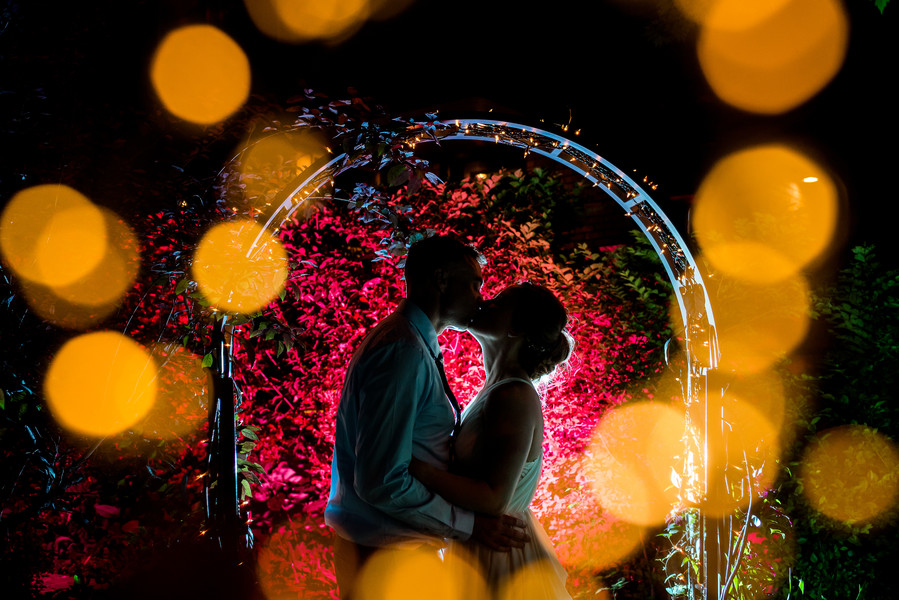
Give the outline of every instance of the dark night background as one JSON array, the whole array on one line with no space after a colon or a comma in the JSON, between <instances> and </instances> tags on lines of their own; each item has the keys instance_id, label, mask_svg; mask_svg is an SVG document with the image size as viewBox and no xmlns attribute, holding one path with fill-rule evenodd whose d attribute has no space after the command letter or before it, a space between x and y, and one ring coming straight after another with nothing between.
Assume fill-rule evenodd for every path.
<instances>
[{"instance_id":1,"label":"dark night background","mask_svg":"<svg viewBox=\"0 0 899 600\"><path fill-rule=\"evenodd\" d=\"M189 146L203 132L198 126L175 132L163 118L146 74L153 49L165 34L178 25L208 21L233 37L248 55L252 70L252 91L278 104L306 87L341 98L350 86L397 114L420 114L426 109L441 108L443 116L495 114L556 130L562 123L582 132L577 139L629 173L635 170L660 185L654 197L675 220L683 218L689 197L715 160L732 150L760 142L781 141L797 145L829 168L843 186L848 243L890 239L889 207L897 123L894 59L897 55L896 11L889 7L882 16L868 0L851 0L845 3L851 26L846 63L835 79L810 101L781 116L758 116L725 106L705 84L695 53L695 28L666 3L557 1L531 5L507 2L419 0L386 22L369 22L351 38L336 46L317 44L290 45L270 40L256 29L241 2L8 2L2 13L2 106L7 135L1 182L4 198L25 186L65 179L100 203L148 209L154 178L165 176L164 159L172 148ZM227 120L220 130L229 151L244 132L232 131ZM134 196L122 199L119 184L126 179Z\"/></svg>"}]
</instances>

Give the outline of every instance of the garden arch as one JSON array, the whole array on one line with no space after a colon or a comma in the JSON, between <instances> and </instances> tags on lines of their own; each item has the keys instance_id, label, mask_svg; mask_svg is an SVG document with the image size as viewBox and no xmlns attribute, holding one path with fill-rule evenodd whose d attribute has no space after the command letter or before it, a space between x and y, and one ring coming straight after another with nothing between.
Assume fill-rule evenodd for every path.
<instances>
[{"instance_id":1,"label":"garden arch","mask_svg":"<svg viewBox=\"0 0 899 600\"><path fill-rule=\"evenodd\" d=\"M413 150L417 145L447 141L471 141L490 142L546 157L570 169L601 190L633 220L658 254L674 290L683 324L684 348L686 367L679 375L685 404L700 409L692 411L688 425L695 440L693 456L685 457L691 463L690 479L681 490L684 503L697 506L707 494L710 479L706 470L709 436L721 432L721 415L709 408L708 395L717 393L710 388L708 374L719 365L719 353L714 317L704 281L694 258L677 229L645 190L616 166L589 149L564 137L545 130L513 122L477 119L453 119L424 123L413 123L391 141ZM371 159L356 160L348 153L341 153L311 167L280 192L273 203L275 207L250 252L268 235L275 234L309 198L322 195L336 175L349 169L367 164ZM696 525L686 531L688 546L702 569L698 580L688 581L687 597L718 598L727 588L727 574L719 567L724 550L723 529L719 521L699 515Z\"/></svg>"},{"instance_id":2,"label":"garden arch","mask_svg":"<svg viewBox=\"0 0 899 600\"><path fill-rule=\"evenodd\" d=\"M517 123L472 119L454 119L427 124L432 128L427 134L424 128L413 127L398 136L394 143L403 143L413 148L418 144L454 140L485 141L521 149L527 154L532 153L542 155L567 167L604 192L636 223L656 251L673 286L684 325L685 348L693 376L718 365L718 352L713 313L701 274L692 255L678 231L646 191L613 164L583 146L554 133ZM344 153L331 158L311 172L307 171L279 194L280 202L266 221L257 244L267 232L274 233L304 204L305 200L330 184L337 173L344 170L348 155Z\"/></svg>"}]
</instances>

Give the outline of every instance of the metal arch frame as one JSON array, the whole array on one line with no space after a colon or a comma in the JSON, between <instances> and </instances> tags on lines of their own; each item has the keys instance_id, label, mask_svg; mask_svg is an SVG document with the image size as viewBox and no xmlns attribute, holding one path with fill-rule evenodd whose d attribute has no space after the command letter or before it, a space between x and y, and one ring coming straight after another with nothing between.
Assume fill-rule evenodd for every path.
<instances>
[{"instance_id":1,"label":"metal arch frame","mask_svg":"<svg viewBox=\"0 0 899 600\"><path fill-rule=\"evenodd\" d=\"M492 142L522 149L526 153L535 153L551 159L578 173L613 199L640 228L660 257L677 297L687 344L688 361L705 369L717 367L719 357L713 312L701 274L691 253L680 234L650 195L627 175L604 158L581 145L551 132L515 123L475 119L454 119L427 124L434 129L423 135L426 125L411 129L396 140L414 148L416 144L448 140L467 140ZM266 231L275 233L312 194L330 183L337 172L346 170L347 153L341 153L296 180L278 195L283 199L266 221L262 231L250 249L250 254L260 244Z\"/></svg>"},{"instance_id":2,"label":"metal arch frame","mask_svg":"<svg viewBox=\"0 0 899 600\"><path fill-rule=\"evenodd\" d=\"M645 235L660 258L675 292L683 324L687 368L682 382L685 405L700 409L688 426L698 428L699 434L694 456L687 456L693 475L680 492L684 503L695 507L701 503L709 489L708 457L709 437L721 429L721 416L710 408L708 373L719 365L720 355L713 311L703 278L692 254L672 222L644 189L620 169L593 151L564 137L545 130L512 122L465 118L413 124L394 138L394 143L406 144L411 151L417 144L455 140L485 141L521 149L525 154L534 153L550 159L574 171L602 190L623 209ZM275 199L280 200L247 254L252 254L267 236L274 235L314 193L330 185L337 174L370 162L344 153L325 159L310 168L281 191ZM728 587L721 569L723 541L721 525L698 512L699 526L687 534L690 547L701 564L701 581L688 582L687 598L695 598L694 585L701 589L701 598L722 598Z\"/></svg>"}]
</instances>

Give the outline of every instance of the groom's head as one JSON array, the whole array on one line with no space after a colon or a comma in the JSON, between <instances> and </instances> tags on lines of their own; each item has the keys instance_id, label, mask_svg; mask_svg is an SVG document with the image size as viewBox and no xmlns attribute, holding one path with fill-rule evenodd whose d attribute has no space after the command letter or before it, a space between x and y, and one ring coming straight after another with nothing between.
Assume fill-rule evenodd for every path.
<instances>
[{"instance_id":1,"label":"groom's head","mask_svg":"<svg viewBox=\"0 0 899 600\"><path fill-rule=\"evenodd\" d=\"M476 249L452 237L444 236L434 236L420 241L412 245L406 258L405 275L407 297L425 311L439 332L445 327L465 329L475 313L481 300L480 288L483 282L481 267L486 261Z\"/></svg>"}]
</instances>

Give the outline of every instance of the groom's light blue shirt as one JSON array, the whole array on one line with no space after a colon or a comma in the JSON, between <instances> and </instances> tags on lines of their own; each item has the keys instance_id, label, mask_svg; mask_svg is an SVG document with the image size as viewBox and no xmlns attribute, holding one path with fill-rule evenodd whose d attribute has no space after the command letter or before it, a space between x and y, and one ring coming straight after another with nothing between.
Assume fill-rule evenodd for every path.
<instances>
[{"instance_id":1,"label":"groom's light blue shirt","mask_svg":"<svg viewBox=\"0 0 899 600\"><path fill-rule=\"evenodd\" d=\"M428 490L408 472L410 456L446 469L449 453L449 439L454 423L453 408L445 394L435 359L441 353L436 332L424 312L409 301L403 301L394 312L375 327L356 350L348 368L337 412L334 455L332 462L330 495L324 519L340 535L359 544L374 546L410 543L447 538L465 539L471 535L474 517L472 513L451 504Z\"/></svg>"}]
</instances>

